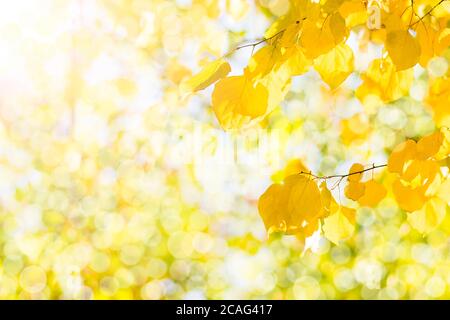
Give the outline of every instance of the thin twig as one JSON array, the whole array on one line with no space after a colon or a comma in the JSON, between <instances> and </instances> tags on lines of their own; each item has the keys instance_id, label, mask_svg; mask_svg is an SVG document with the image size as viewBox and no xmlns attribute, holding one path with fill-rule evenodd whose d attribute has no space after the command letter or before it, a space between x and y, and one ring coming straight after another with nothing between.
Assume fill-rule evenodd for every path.
<instances>
[{"instance_id":1,"label":"thin twig","mask_svg":"<svg viewBox=\"0 0 450 320\"><path fill-rule=\"evenodd\" d=\"M234 52L244 48L251 47L254 49L257 46L263 43L271 40L275 38L286 31L287 29L288 28L284 28L273 35L267 38L263 38L255 41L255 42L247 44L240 45L231 50L224 55L222 56L225 57L226 57L234 53ZM294 24L298 24L302 21L298 20L294 22L296 23ZM301 19L303 20L303 21L307 19L305 18Z\"/></svg>"},{"instance_id":2,"label":"thin twig","mask_svg":"<svg viewBox=\"0 0 450 320\"><path fill-rule=\"evenodd\" d=\"M223 57L226 57L232 54L236 51L244 48L251 47L254 49L258 45L271 40L286 31L286 29L282 29L284 30L281 30L272 36L268 38L264 38L252 43L241 45L238 46L226 53Z\"/></svg>"},{"instance_id":3,"label":"thin twig","mask_svg":"<svg viewBox=\"0 0 450 320\"><path fill-rule=\"evenodd\" d=\"M426 13L418 20L409 26L412 27L414 26L421 21L426 17L432 13L437 7L443 3L444 2L449 0L442 0L440 1L435 5Z\"/></svg>"},{"instance_id":4,"label":"thin twig","mask_svg":"<svg viewBox=\"0 0 450 320\"><path fill-rule=\"evenodd\" d=\"M387 167L387 164L382 164L384 165L376 165L378 166L373 165L372 167L362 170L354 172L347 174L334 175L322 176L318 176L310 172L306 172L302 171L298 174L305 174L315 178L316 179L325 180L335 178L341 178L341 180L347 177L358 174L362 174L362 173L380 168Z\"/></svg>"}]
</instances>

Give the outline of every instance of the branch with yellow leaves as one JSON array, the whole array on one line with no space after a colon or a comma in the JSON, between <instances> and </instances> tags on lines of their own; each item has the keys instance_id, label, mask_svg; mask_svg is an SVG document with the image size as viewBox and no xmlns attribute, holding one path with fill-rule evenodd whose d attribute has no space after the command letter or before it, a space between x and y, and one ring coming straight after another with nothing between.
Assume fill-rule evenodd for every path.
<instances>
[{"instance_id":1,"label":"branch with yellow leaves","mask_svg":"<svg viewBox=\"0 0 450 320\"><path fill-rule=\"evenodd\" d=\"M281 30L272 36L267 38L263 38L258 40L256 40L256 42L245 44L239 45L225 54L224 54L222 58L223 58L227 57L231 55L235 52L241 49L249 47L253 47L252 48L253 51L255 47L263 43L271 40L275 38L281 34L285 32L286 29L282 29L284 30Z\"/></svg>"},{"instance_id":2,"label":"branch with yellow leaves","mask_svg":"<svg viewBox=\"0 0 450 320\"><path fill-rule=\"evenodd\" d=\"M333 189L342 182L342 180L351 176L375 170L376 169L387 167L387 164L380 165L376 165L374 164L369 168L353 172L346 174L340 174L323 176L319 176L314 174L310 172L306 172L302 171L298 174L302 174L307 175L314 178L314 179L321 180L327 180L335 178L339 178L339 179L335 185L333 185L331 189Z\"/></svg>"},{"instance_id":3,"label":"branch with yellow leaves","mask_svg":"<svg viewBox=\"0 0 450 320\"><path fill-rule=\"evenodd\" d=\"M410 29L411 28L416 25L416 24L420 22L426 17L430 15L431 15L432 12L444 2L449 0L440 0L440 1L427 11L425 14L412 24L410 25Z\"/></svg>"},{"instance_id":4,"label":"branch with yellow leaves","mask_svg":"<svg viewBox=\"0 0 450 320\"><path fill-rule=\"evenodd\" d=\"M223 57L226 57L234 53L234 52L244 48L252 47L253 50L256 46L257 46L265 42L267 42L273 39L282 34L286 31L286 29L282 29L273 35L267 38L258 39L251 43L239 45L225 54ZM294 23L299 24L300 22L300 20L298 20ZM304 20L306 20L306 18L301 19Z\"/></svg>"},{"instance_id":5,"label":"branch with yellow leaves","mask_svg":"<svg viewBox=\"0 0 450 320\"><path fill-rule=\"evenodd\" d=\"M237 51L244 48L252 47L252 49L261 44L269 41L284 33L287 29L282 29L273 35L267 38L258 39L251 43L239 45L225 54L222 58L227 57ZM411 17L411 21L415 15L418 19L418 20L412 23L410 22L409 28L413 28L418 23L423 21L424 18L432 14L433 11L437 8L443 3L450 0L441 0L426 12L423 16L419 16L414 9L414 0L411 0L411 5L406 8L401 15L402 16L410 7L412 12ZM298 24L301 22L298 20L294 23ZM304 17L303 20L307 20ZM327 16L325 20L329 17Z\"/></svg>"}]
</instances>

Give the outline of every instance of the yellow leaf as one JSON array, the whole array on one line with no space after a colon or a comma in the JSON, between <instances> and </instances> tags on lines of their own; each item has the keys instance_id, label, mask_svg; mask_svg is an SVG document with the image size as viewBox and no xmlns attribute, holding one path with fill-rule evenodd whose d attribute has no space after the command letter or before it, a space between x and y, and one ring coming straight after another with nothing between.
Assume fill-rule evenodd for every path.
<instances>
[{"instance_id":1,"label":"yellow leaf","mask_svg":"<svg viewBox=\"0 0 450 320\"><path fill-rule=\"evenodd\" d=\"M349 175L348 180L350 182L358 182L362 179L363 173L356 173L364 170L364 166L363 165L359 163L356 163L352 165L349 171Z\"/></svg>"},{"instance_id":2,"label":"yellow leaf","mask_svg":"<svg viewBox=\"0 0 450 320\"><path fill-rule=\"evenodd\" d=\"M251 58L245 70L245 74L255 79L262 78L271 73L281 72L282 67L288 66L291 67L300 74L306 72L308 67L312 62L305 57L302 49L294 43L291 46L282 48L278 42L275 46L267 45L256 52ZM296 67L292 64L297 61L300 65ZM295 58L290 62L288 60L292 58ZM287 75L290 77L291 73Z\"/></svg>"},{"instance_id":3,"label":"yellow leaf","mask_svg":"<svg viewBox=\"0 0 450 320\"><path fill-rule=\"evenodd\" d=\"M250 79L244 76L234 76L221 79L216 85L212 94L212 107L221 126L225 129L238 129L249 123L252 120L261 116L265 115L267 109L268 99L268 93L266 88L261 83L254 86Z\"/></svg>"},{"instance_id":4,"label":"yellow leaf","mask_svg":"<svg viewBox=\"0 0 450 320\"><path fill-rule=\"evenodd\" d=\"M384 27L389 34L389 32L402 31L407 32L408 27L405 23L401 16L401 11L396 14L392 14L391 10L395 11L400 9L397 7L396 9L395 7L398 2L399 1L390 1L389 5L390 7L391 8L384 7L382 11L382 22L384 26Z\"/></svg>"},{"instance_id":5,"label":"yellow leaf","mask_svg":"<svg viewBox=\"0 0 450 320\"><path fill-rule=\"evenodd\" d=\"M440 225L444 218L446 214L446 203L442 200L436 197L429 200L422 209L408 214L408 220L411 225L417 230L422 233L428 233L434 230Z\"/></svg>"},{"instance_id":6,"label":"yellow leaf","mask_svg":"<svg viewBox=\"0 0 450 320\"><path fill-rule=\"evenodd\" d=\"M368 11L363 2L356 0L347 1L342 4L339 9L340 14L345 18L346 24L349 29L357 25L365 24L368 19Z\"/></svg>"},{"instance_id":7,"label":"yellow leaf","mask_svg":"<svg viewBox=\"0 0 450 320\"><path fill-rule=\"evenodd\" d=\"M410 68L417 64L420 58L421 52L420 44L418 40L411 35L407 30L397 30L388 32L385 45L388 52L392 60L396 67L397 71L405 70Z\"/></svg>"},{"instance_id":8,"label":"yellow leaf","mask_svg":"<svg viewBox=\"0 0 450 320\"><path fill-rule=\"evenodd\" d=\"M324 224L323 229L325 237L329 240L338 245L340 241L347 239L352 236L355 228L354 225L355 210L345 207L341 207L337 213L333 214L328 217L324 219Z\"/></svg>"},{"instance_id":9,"label":"yellow leaf","mask_svg":"<svg viewBox=\"0 0 450 320\"><path fill-rule=\"evenodd\" d=\"M231 70L230 64L222 59L219 59L202 68L204 69L192 77L181 83L180 87L181 91L189 93L198 91L206 88L217 81L227 76L227 75Z\"/></svg>"},{"instance_id":10,"label":"yellow leaf","mask_svg":"<svg viewBox=\"0 0 450 320\"><path fill-rule=\"evenodd\" d=\"M261 49L251 57L248 67L244 71L245 76L253 81L255 85L260 84L264 86L268 90L267 113L271 112L284 98L290 87L290 79L294 72L303 67L299 65L297 70L293 70L292 65L295 61L290 61L286 51L283 56L278 48L269 45ZM292 52L292 49L287 52Z\"/></svg>"},{"instance_id":11,"label":"yellow leaf","mask_svg":"<svg viewBox=\"0 0 450 320\"><path fill-rule=\"evenodd\" d=\"M367 71L361 75L363 82L361 86L356 90L356 95L363 103L368 96L373 95L378 96L383 101L387 103L388 102L396 100L408 94L414 77L413 70L396 71L395 67L390 59L374 59L370 65Z\"/></svg>"},{"instance_id":12,"label":"yellow leaf","mask_svg":"<svg viewBox=\"0 0 450 320\"><path fill-rule=\"evenodd\" d=\"M287 177L291 175L297 174L301 172L309 172L308 168L306 167L300 159L295 159L290 161L289 161L285 169L284 170L284 177Z\"/></svg>"},{"instance_id":13,"label":"yellow leaf","mask_svg":"<svg viewBox=\"0 0 450 320\"><path fill-rule=\"evenodd\" d=\"M424 160L434 156L440 149L442 145L444 140L444 136L442 132L438 131L434 133L424 137L417 142L417 153L418 151L417 157Z\"/></svg>"},{"instance_id":14,"label":"yellow leaf","mask_svg":"<svg viewBox=\"0 0 450 320\"><path fill-rule=\"evenodd\" d=\"M330 27L332 34L333 35L335 44L341 43L341 42L347 38L348 34L348 29L347 29L345 20L338 11L329 18L330 20Z\"/></svg>"},{"instance_id":15,"label":"yellow leaf","mask_svg":"<svg viewBox=\"0 0 450 320\"><path fill-rule=\"evenodd\" d=\"M354 61L353 52L349 46L345 44L340 44L327 53L322 55L315 59L314 63L314 67L318 72L324 82L325 82L333 89L337 87L346 80L349 75L353 72Z\"/></svg>"},{"instance_id":16,"label":"yellow leaf","mask_svg":"<svg viewBox=\"0 0 450 320\"><path fill-rule=\"evenodd\" d=\"M447 49L450 45L450 28L445 28L441 30L428 26L422 23L418 23L415 28L417 34L417 38L420 44L421 49L420 64L425 68L426 68L430 59L437 55L441 55L443 51Z\"/></svg>"},{"instance_id":17,"label":"yellow leaf","mask_svg":"<svg viewBox=\"0 0 450 320\"><path fill-rule=\"evenodd\" d=\"M276 47L285 49L287 48L291 48L297 46L302 27L302 23L294 23L290 25L289 25L280 36L279 40L276 41Z\"/></svg>"},{"instance_id":18,"label":"yellow leaf","mask_svg":"<svg viewBox=\"0 0 450 320\"><path fill-rule=\"evenodd\" d=\"M416 28L417 38L419 42L421 49L421 55L419 61L422 67L426 68L428 64L429 60L435 56L436 50L438 43L438 32L434 28L430 28L423 24L419 23Z\"/></svg>"},{"instance_id":19,"label":"yellow leaf","mask_svg":"<svg viewBox=\"0 0 450 320\"><path fill-rule=\"evenodd\" d=\"M339 7L346 1L344 0L327 0L322 7L324 11L325 12L329 14L339 10Z\"/></svg>"},{"instance_id":20,"label":"yellow leaf","mask_svg":"<svg viewBox=\"0 0 450 320\"><path fill-rule=\"evenodd\" d=\"M320 212L322 207L321 200L321 195L316 183L306 176L296 174L285 179L285 184L292 184L292 187L288 203L288 211L290 212L292 219L301 225L303 221L316 217Z\"/></svg>"},{"instance_id":21,"label":"yellow leaf","mask_svg":"<svg viewBox=\"0 0 450 320\"><path fill-rule=\"evenodd\" d=\"M258 209L267 230L269 234L273 232L283 232L289 234L294 234L304 231L304 227L308 224L313 224L317 220L322 209L320 192L317 186L312 180L305 176L297 174L287 177L283 184L272 184L260 198L258 204Z\"/></svg>"},{"instance_id":22,"label":"yellow leaf","mask_svg":"<svg viewBox=\"0 0 450 320\"><path fill-rule=\"evenodd\" d=\"M297 76L303 74L307 72L312 63L311 60L306 57L302 49L294 47L287 50L283 55L282 60L285 65L289 68L290 74L292 76Z\"/></svg>"},{"instance_id":23,"label":"yellow leaf","mask_svg":"<svg viewBox=\"0 0 450 320\"><path fill-rule=\"evenodd\" d=\"M436 196L440 197L439 191L442 190L443 184L443 180L441 175L437 173L436 174L432 179L422 181L423 188L425 189L425 196L429 197ZM439 166L438 171L440 171L440 167Z\"/></svg>"},{"instance_id":24,"label":"yellow leaf","mask_svg":"<svg viewBox=\"0 0 450 320\"><path fill-rule=\"evenodd\" d=\"M318 219L307 223L302 227L300 232L296 233L295 235L299 240L303 242L306 238L311 236L317 230L318 230L319 225L319 221Z\"/></svg>"},{"instance_id":25,"label":"yellow leaf","mask_svg":"<svg viewBox=\"0 0 450 320\"><path fill-rule=\"evenodd\" d=\"M359 197L358 201L361 206L376 207L380 201L386 196L387 192L384 186L380 184L373 180L370 180L364 184L365 186L365 191L364 195L360 198Z\"/></svg>"},{"instance_id":26,"label":"yellow leaf","mask_svg":"<svg viewBox=\"0 0 450 320\"><path fill-rule=\"evenodd\" d=\"M271 7L279 5L283 7L289 6L290 8L286 15L283 16L279 19L274 22L265 33L265 38L269 38L280 32L282 30L288 29L290 25L295 24L302 24L303 20L315 21L319 16L321 12L320 4L312 2L309 0L303 0L287 1L284 0L280 1L274 1Z\"/></svg>"},{"instance_id":27,"label":"yellow leaf","mask_svg":"<svg viewBox=\"0 0 450 320\"><path fill-rule=\"evenodd\" d=\"M356 201L364 195L365 191L365 185L364 183L356 182L350 182L345 189L345 196L350 199Z\"/></svg>"},{"instance_id":28,"label":"yellow leaf","mask_svg":"<svg viewBox=\"0 0 450 320\"><path fill-rule=\"evenodd\" d=\"M256 83L262 85L267 88L268 94L267 109L265 114L272 112L284 99L290 88L291 80L291 71L290 67L287 63L283 63L283 64L276 68L265 76L260 79L256 80Z\"/></svg>"},{"instance_id":29,"label":"yellow leaf","mask_svg":"<svg viewBox=\"0 0 450 320\"><path fill-rule=\"evenodd\" d=\"M406 162L415 158L417 151L416 142L412 140L407 140L396 147L392 152L389 158L388 163L388 168L390 172L402 174L404 169L404 166Z\"/></svg>"},{"instance_id":30,"label":"yellow leaf","mask_svg":"<svg viewBox=\"0 0 450 320\"><path fill-rule=\"evenodd\" d=\"M265 76L272 71L276 64L281 58L281 53L279 49L273 46L269 45L260 49L254 54L251 56L250 60L246 69L246 76L253 78L260 78Z\"/></svg>"},{"instance_id":31,"label":"yellow leaf","mask_svg":"<svg viewBox=\"0 0 450 320\"><path fill-rule=\"evenodd\" d=\"M413 188L403 185L400 180L396 180L393 185L393 192L396 200L399 205L399 207L406 211L411 212L416 211L421 209L427 200L421 188Z\"/></svg>"},{"instance_id":32,"label":"yellow leaf","mask_svg":"<svg viewBox=\"0 0 450 320\"><path fill-rule=\"evenodd\" d=\"M343 214L348 220L348 221L354 225L356 222L356 210L354 209L342 206L340 208Z\"/></svg>"},{"instance_id":33,"label":"yellow leaf","mask_svg":"<svg viewBox=\"0 0 450 320\"><path fill-rule=\"evenodd\" d=\"M405 178L409 178L411 180L415 178L420 178L418 181L418 186L424 187L425 191L428 187L435 179L440 173L440 167L435 160L413 160L406 170L401 179L408 180ZM410 169L414 172L408 177L410 167L412 168L413 165L417 169ZM416 177L417 174L413 171L418 171L418 176Z\"/></svg>"},{"instance_id":34,"label":"yellow leaf","mask_svg":"<svg viewBox=\"0 0 450 320\"><path fill-rule=\"evenodd\" d=\"M325 181L323 181L320 186L321 193L322 205L323 213L319 216L328 216L333 213L337 212L338 209L339 211L339 206L335 200L327 186L327 185Z\"/></svg>"},{"instance_id":35,"label":"yellow leaf","mask_svg":"<svg viewBox=\"0 0 450 320\"><path fill-rule=\"evenodd\" d=\"M419 176L424 161L415 159L413 160L409 160L408 163L409 163L406 169L401 176L402 180L411 182ZM420 184L420 178L419 180L419 186Z\"/></svg>"},{"instance_id":36,"label":"yellow leaf","mask_svg":"<svg viewBox=\"0 0 450 320\"><path fill-rule=\"evenodd\" d=\"M278 184L274 184L269 187L259 199L258 204L258 208L260 215L269 234L275 232L286 232L287 230L288 219L287 206L287 199L289 194L286 189L284 185Z\"/></svg>"},{"instance_id":37,"label":"yellow leaf","mask_svg":"<svg viewBox=\"0 0 450 320\"><path fill-rule=\"evenodd\" d=\"M277 172L273 175L272 176L272 180L276 182L283 181L286 177L303 172L307 173L309 170L303 163L300 159L294 159L289 161L284 169Z\"/></svg>"},{"instance_id":38,"label":"yellow leaf","mask_svg":"<svg viewBox=\"0 0 450 320\"><path fill-rule=\"evenodd\" d=\"M326 22L325 24L307 20L303 24L303 30L300 39L302 47L305 49L305 53L308 58L315 58L321 55L330 51L335 45L335 40L332 32L329 26L329 22Z\"/></svg>"},{"instance_id":39,"label":"yellow leaf","mask_svg":"<svg viewBox=\"0 0 450 320\"><path fill-rule=\"evenodd\" d=\"M275 21L266 31L264 36L266 39L271 38L278 34L281 36L276 37L272 40L276 41L281 37L282 31L289 29L292 25L296 25L298 24L301 28L303 20L308 20L312 21L317 19L320 13L320 6L318 3L314 3L308 0L297 0L295 1L290 1L290 3L287 1L280 1L274 2L272 6L278 4L284 7L289 6L290 10L286 14Z\"/></svg>"}]
</instances>

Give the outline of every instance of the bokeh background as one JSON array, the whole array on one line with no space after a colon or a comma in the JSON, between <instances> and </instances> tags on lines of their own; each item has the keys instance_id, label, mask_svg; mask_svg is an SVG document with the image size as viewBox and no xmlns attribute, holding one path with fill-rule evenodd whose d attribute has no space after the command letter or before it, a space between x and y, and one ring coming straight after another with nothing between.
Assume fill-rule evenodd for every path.
<instances>
[{"instance_id":1,"label":"bokeh background","mask_svg":"<svg viewBox=\"0 0 450 320\"><path fill-rule=\"evenodd\" d=\"M210 89L190 97L180 95L178 84L211 60L222 55L239 43L260 38L273 19L287 11L288 0L0 0L0 298L9 299L418 299L450 298L449 218L437 230L424 237L414 231L391 198L384 199L377 209L358 208L357 232L353 238L336 246L317 234L304 247L296 237L267 236L256 206L257 200L271 182L271 176L293 159L300 159L316 173L346 173L352 163L386 163L387 152L406 137L419 137L434 131L435 127L429 112L420 102L426 94L429 75L439 77L448 71L448 58L434 58L426 70L416 66L416 78L410 95L388 106L380 106L378 101L362 106L352 92L361 81L357 71L340 88L332 93L313 71L295 79L285 102L256 129L235 133L222 132L210 108ZM381 56L381 49L373 45L360 46L358 40L363 35L352 32L348 43L361 53L355 57L357 70L364 70L372 58ZM237 51L230 60L236 74L245 66L251 54L249 48Z\"/></svg>"}]
</instances>

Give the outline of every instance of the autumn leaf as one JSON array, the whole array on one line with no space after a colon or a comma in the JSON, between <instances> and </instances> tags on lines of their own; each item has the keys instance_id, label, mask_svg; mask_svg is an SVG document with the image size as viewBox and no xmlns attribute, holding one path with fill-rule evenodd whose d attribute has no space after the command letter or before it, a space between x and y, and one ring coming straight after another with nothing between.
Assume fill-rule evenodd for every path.
<instances>
[{"instance_id":1,"label":"autumn leaf","mask_svg":"<svg viewBox=\"0 0 450 320\"><path fill-rule=\"evenodd\" d=\"M338 87L341 83L345 81L349 75L353 72L353 65L354 63L353 52L349 46L345 44L340 44L327 53L322 55L315 59L314 63L314 67L320 75L323 81L329 85L331 89Z\"/></svg>"},{"instance_id":2,"label":"autumn leaf","mask_svg":"<svg viewBox=\"0 0 450 320\"><path fill-rule=\"evenodd\" d=\"M393 185L393 191L396 200L400 208L406 211L411 212L419 210L422 208L427 200L422 189L418 187L414 188L404 185L400 180L396 180Z\"/></svg>"},{"instance_id":3,"label":"autumn leaf","mask_svg":"<svg viewBox=\"0 0 450 320\"><path fill-rule=\"evenodd\" d=\"M339 206L336 201L332 195L330 190L329 190L325 181L323 181L320 186L322 203L323 208L322 206L323 213L322 211L321 217L325 217L336 212L339 210Z\"/></svg>"},{"instance_id":4,"label":"autumn leaf","mask_svg":"<svg viewBox=\"0 0 450 320\"><path fill-rule=\"evenodd\" d=\"M407 140L397 146L392 152L389 158L388 164L388 168L390 172L395 172L400 174L403 173L405 163L410 160L414 159L416 155L417 151L416 142L412 140Z\"/></svg>"},{"instance_id":5,"label":"autumn leaf","mask_svg":"<svg viewBox=\"0 0 450 320\"><path fill-rule=\"evenodd\" d=\"M356 91L356 95L363 103L367 97L374 96L378 97L385 103L396 100L408 94L414 77L413 70L408 70L398 71L393 63L391 59L374 59L371 63L368 69L361 76L363 82Z\"/></svg>"},{"instance_id":6,"label":"autumn leaf","mask_svg":"<svg viewBox=\"0 0 450 320\"><path fill-rule=\"evenodd\" d=\"M321 195L316 183L308 177L304 175L294 175L286 178L285 183L290 184L292 183L292 187L288 203L288 209L292 216L294 216L301 221L304 220L308 220L308 218L317 216L321 209Z\"/></svg>"},{"instance_id":7,"label":"autumn leaf","mask_svg":"<svg viewBox=\"0 0 450 320\"><path fill-rule=\"evenodd\" d=\"M432 157L437 154L441 147L444 141L444 135L442 132L438 131L436 132L424 137L418 141L417 146L417 155L418 159L422 159L424 160L429 158Z\"/></svg>"},{"instance_id":8,"label":"autumn leaf","mask_svg":"<svg viewBox=\"0 0 450 320\"><path fill-rule=\"evenodd\" d=\"M277 231L286 232L288 229L288 223L290 222L290 218L287 211L287 201L289 196L289 192L288 188L283 185L279 184L274 184L269 187L259 199L258 204L258 209L261 216L265 225L266 229L269 234Z\"/></svg>"},{"instance_id":9,"label":"autumn leaf","mask_svg":"<svg viewBox=\"0 0 450 320\"><path fill-rule=\"evenodd\" d=\"M327 239L336 244L340 244L340 241L345 240L349 238L353 235L355 228L355 217L356 213L354 209L349 208L345 207L340 207L340 209L335 213L326 218L325 217L323 228L324 234Z\"/></svg>"},{"instance_id":10,"label":"autumn leaf","mask_svg":"<svg viewBox=\"0 0 450 320\"><path fill-rule=\"evenodd\" d=\"M350 182L345 189L345 196L350 199L356 201L360 199L365 193L366 188L364 183L356 182Z\"/></svg>"},{"instance_id":11,"label":"autumn leaf","mask_svg":"<svg viewBox=\"0 0 450 320\"><path fill-rule=\"evenodd\" d=\"M307 223L314 223L322 209L321 198L321 194L318 187L312 180L305 176L300 174L288 176L282 184L274 184L269 187L260 198L258 202L258 209L267 230L269 234L275 232L284 232L288 234L294 234L300 232Z\"/></svg>"},{"instance_id":12,"label":"autumn leaf","mask_svg":"<svg viewBox=\"0 0 450 320\"><path fill-rule=\"evenodd\" d=\"M357 200L358 202L361 206L376 207L381 200L386 196L387 192L386 188L381 184L373 180L371 180L364 183L365 190L364 195Z\"/></svg>"},{"instance_id":13,"label":"autumn leaf","mask_svg":"<svg viewBox=\"0 0 450 320\"><path fill-rule=\"evenodd\" d=\"M306 56L309 58L315 58L332 50L335 45L335 41L334 36L329 26L329 23L327 23L323 26L319 23L312 21L306 20L303 24L303 31L300 39L301 45L305 50Z\"/></svg>"},{"instance_id":14,"label":"autumn leaf","mask_svg":"<svg viewBox=\"0 0 450 320\"><path fill-rule=\"evenodd\" d=\"M387 34L386 43L386 48L392 60L396 67L396 71L400 71L408 69L412 67L418 63L420 58L421 52L419 41L411 35L408 31L402 30L395 30L397 31L392 31Z\"/></svg>"},{"instance_id":15,"label":"autumn leaf","mask_svg":"<svg viewBox=\"0 0 450 320\"><path fill-rule=\"evenodd\" d=\"M268 102L268 90L261 84L253 85L250 79L245 76L234 76L222 79L215 86L212 96L212 107L221 126L225 129L238 129L249 123L250 121L262 116L266 113Z\"/></svg>"},{"instance_id":16,"label":"autumn leaf","mask_svg":"<svg viewBox=\"0 0 450 320\"><path fill-rule=\"evenodd\" d=\"M279 171L272 175L272 180L276 182L280 182L284 180L288 176L301 173L306 173L310 170L306 167L301 159L293 159L289 161L284 169Z\"/></svg>"},{"instance_id":17,"label":"autumn leaf","mask_svg":"<svg viewBox=\"0 0 450 320\"><path fill-rule=\"evenodd\" d=\"M417 211L408 214L408 220L411 225L417 230L422 233L428 233L436 229L440 225L444 218L446 213L446 203L442 200L438 198L433 198L427 202L423 208Z\"/></svg>"},{"instance_id":18,"label":"autumn leaf","mask_svg":"<svg viewBox=\"0 0 450 320\"><path fill-rule=\"evenodd\" d=\"M364 166L363 165L359 163L356 163L351 166L351 167L348 174L349 174L348 179L349 182L359 182L362 178L363 174L362 171L364 170Z\"/></svg>"},{"instance_id":19,"label":"autumn leaf","mask_svg":"<svg viewBox=\"0 0 450 320\"><path fill-rule=\"evenodd\" d=\"M181 92L196 92L206 88L220 79L224 78L231 70L230 64L222 59L218 59L204 67L201 71L192 77L181 83L180 88Z\"/></svg>"}]
</instances>

